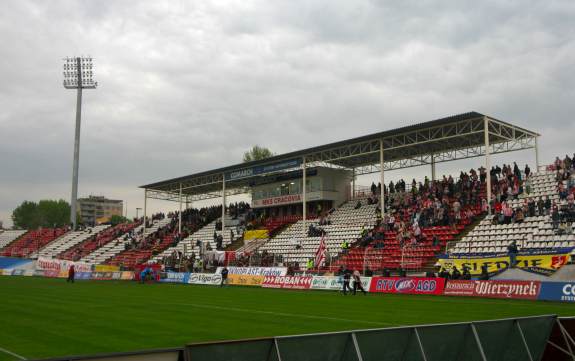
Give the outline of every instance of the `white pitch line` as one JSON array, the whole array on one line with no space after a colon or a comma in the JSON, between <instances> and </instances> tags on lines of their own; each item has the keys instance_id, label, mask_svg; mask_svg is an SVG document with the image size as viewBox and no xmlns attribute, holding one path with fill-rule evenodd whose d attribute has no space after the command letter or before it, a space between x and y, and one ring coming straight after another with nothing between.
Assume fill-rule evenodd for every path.
<instances>
[{"instance_id":1,"label":"white pitch line","mask_svg":"<svg viewBox=\"0 0 575 361\"><path fill-rule=\"evenodd\" d=\"M26 358L22 356L5 349L0 347L0 352L4 352L5 353L13 356L21 360L27 360Z\"/></svg>"},{"instance_id":2,"label":"white pitch line","mask_svg":"<svg viewBox=\"0 0 575 361\"><path fill-rule=\"evenodd\" d=\"M188 303L162 303L165 304L187 306L198 308L211 309L238 312L275 315L275 316L296 317L302 318L315 319L337 321L359 323L363 323L384 326L397 326L397 324L383 322L379 322L360 320L330 317L288 313L258 310L228 307L207 305Z\"/></svg>"}]
</instances>

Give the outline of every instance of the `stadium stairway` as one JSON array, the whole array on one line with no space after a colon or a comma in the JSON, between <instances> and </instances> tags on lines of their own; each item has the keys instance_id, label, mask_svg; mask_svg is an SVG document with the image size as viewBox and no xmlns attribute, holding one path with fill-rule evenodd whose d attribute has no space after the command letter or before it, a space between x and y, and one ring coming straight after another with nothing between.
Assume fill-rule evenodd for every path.
<instances>
[{"instance_id":1,"label":"stadium stairway","mask_svg":"<svg viewBox=\"0 0 575 361\"><path fill-rule=\"evenodd\" d=\"M7 246L18 238L24 235L27 231L28 230L4 230L0 235L0 250L5 247Z\"/></svg>"},{"instance_id":2,"label":"stadium stairway","mask_svg":"<svg viewBox=\"0 0 575 361\"><path fill-rule=\"evenodd\" d=\"M146 240L146 244L135 249L128 249L121 252L105 262L106 264L120 266L126 269L131 269L138 264L146 262L153 256L154 252L161 252L173 244L176 232L169 232L169 226L173 219L168 217L167 217L158 224L158 228L154 230L150 229L150 232L147 231ZM161 238L155 237L154 234L157 231L163 231L166 233Z\"/></svg>"},{"instance_id":3,"label":"stadium stairway","mask_svg":"<svg viewBox=\"0 0 575 361\"><path fill-rule=\"evenodd\" d=\"M77 260L82 258L101 247L106 245L113 240L122 236L133 229L141 223L139 222L135 222L125 223L110 227L95 235L93 235L89 238L79 243L65 251L59 254L56 258L70 260Z\"/></svg>"},{"instance_id":4,"label":"stadium stairway","mask_svg":"<svg viewBox=\"0 0 575 361\"><path fill-rule=\"evenodd\" d=\"M43 247L62 235L68 231L64 228L44 228L41 229L30 231L15 240L5 247L0 253L1 256L22 257L27 257L36 252Z\"/></svg>"},{"instance_id":5,"label":"stadium stairway","mask_svg":"<svg viewBox=\"0 0 575 361\"><path fill-rule=\"evenodd\" d=\"M221 230L216 230L216 225L221 219L221 217L209 223L195 232L183 239L174 246L170 247L153 257L153 261L159 261L175 252L182 252L185 256L189 255L193 252L199 254L197 243L198 240L205 244L209 244L212 249L216 250L216 244L214 240L214 232L218 235L222 235L223 240L222 245L224 248L243 236L243 229L235 226L239 225L227 215L225 219L226 231L222 234ZM233 227L234 233L234 238L232 241L229 227Z\"/></svg>"},{"instance_id":6,"label":"stadium stairway","mask_svg":"<svg viewBox=\"0 0 575 361\"><path fill-rule=\"evenodd\" d=\"M330 216L331 224L328 225L318 226L317 221L312 220L308 220L307 224L313 224L326 232L325 238L328 252L333 255L337 254L340 248L340 244L345 240L348 241L357 239L360 235L363 228L369 229L373 228L376 222L376 205L368 205L366 199L360 200L362 206L358 209L356 209L357 200L346 202L332 212ZM298 262L301 266L310 258L314 258L322 237L310 237L302 235L303 221L299 220L258 248L258 251L266 251L273 254L282 255L284 262Z\"/></svg>"},{"instance_id":7,"label":"stadium stairway","mask_svg":"<svg viewBox=\"0 0 575 361\"><path fill-rule=\"evenodd\" d=\"M96 264L101 264L121 253L126 250L126 245L130 244L130 238L125 234L114 239L103 246L97 249L80 259L81 262ZM146 229L146 233L149 234L153 233L170 222L170 218L164 218L164 219L152 221L151 226ZM143 229L143 225L140 225L133 229L133 233L136 235L140 235Z\"/></svg>"},{"instance_id":8,"label":"stadium stairway","mask_svg":"<svg viewBox=\"0 0 575 361\"><path fill-rule=\"evenodd\" d=\"M40 249L39 251L29 255L32 257L41 257L52 258L61 253L93 236L110 227L109 225L99 225L94 227L90 227L80 231L75 231L69 232L56 239Z\"/></svg>"}]
</instances>

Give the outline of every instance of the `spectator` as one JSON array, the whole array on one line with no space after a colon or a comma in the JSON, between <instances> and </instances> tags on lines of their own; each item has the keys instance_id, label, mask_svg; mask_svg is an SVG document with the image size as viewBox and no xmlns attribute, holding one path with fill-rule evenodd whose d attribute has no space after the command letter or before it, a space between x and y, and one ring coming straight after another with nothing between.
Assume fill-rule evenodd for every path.
<instances>
[{"instance_id":1,"label":"spectator","mask_svg":"<svg viewBox=\"0 0 575 361\"><path fill-rule=\"evenodd\" d=\"M513 268L514 268L517 262L516 260L518 252L518 248L515 241L512 241L510 245L508 247L508 254L510 258L510 267Z\"/></svg>"},{"instance_id":2,"label":"spectator","mask_svg":"<svg viewBox=\"0 0 575 361\"><path fill-rule=\"evenodd\" d=\"M461 274L460 272L455 265L452 267L451 278L453 280L457 280L461 278Z\"/></svg>"}]
</instances>

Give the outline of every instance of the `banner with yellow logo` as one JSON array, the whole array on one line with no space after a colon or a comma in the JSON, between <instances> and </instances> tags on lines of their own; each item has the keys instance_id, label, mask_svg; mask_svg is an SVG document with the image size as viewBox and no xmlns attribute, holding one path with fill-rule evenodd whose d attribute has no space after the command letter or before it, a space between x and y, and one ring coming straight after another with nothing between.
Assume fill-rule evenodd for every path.
<instances>
[{"instance_id":1,"label":"banner with yellow logo","mask_svg":"<svg viewBox=\"0 0 575 361\"><path fill-rule=\"evenodd\" d=\"M454 265L461 272L464 266L470 268L470 273L474 276L480 275L482 266L486 264L489 275L499 273L509 268L510 262L510 257L503 255L490 257L473 257L469 258L463 257L439 258L438 263L441 267L451 270ZM551 275L564 265L570 262L571 257L570 253L563 251L566 253L542 254L535 254L517 255L516 262L516 268L531 272L547 275Z\"/></svg>"},{"instance_id":2,"label":"banner with yellow logo","mask_svg":"<svg viewBox=\"0 0 575 361\"><path fill-rule=\"evenodd\" d=\"M264 276L254 275L247 275L229 274L228 277L228 281L227 283L232 285L249 286L261 286L262 283L264 279Z\"/></svg>"},{"instance_id":3,"label":"banner with yellow logo","mask_svg":"<svg viewBox=\"0 0 575 361\"><path fill-rule=\"evenodd\" d=\"M265 230L253 230L245 231L244 234L244 241L248 241L256 239L265 239L269 238L268 230L263 229Z\"/></svg>"},{"instance_id":4,"label":"banner with yellow logo","mask_svg":"<svg viewBox=\"0 0 575 361\"><path fill-rule=\"evenodd\" d=\"M116 272L120 270L118 266L110 265L95 265L94 272Z\"/></svg>"}]
</instances>

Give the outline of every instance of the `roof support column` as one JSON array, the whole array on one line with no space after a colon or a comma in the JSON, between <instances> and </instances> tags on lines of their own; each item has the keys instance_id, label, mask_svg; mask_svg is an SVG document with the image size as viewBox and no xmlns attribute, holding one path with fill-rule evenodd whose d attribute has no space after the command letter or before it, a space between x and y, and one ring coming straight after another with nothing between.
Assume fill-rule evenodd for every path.
<instances>
[{"instance_id":1,"label":"roof support column","mask_svg":"<svg viewBox=\"0 0 575 361\"><path fill-rule=\"evenodd\" d=\"M143 239L145 239L146 235L146 224L147 206L147 189L144 189L144 199L143 218Z\"/></svg>"},{"instance_id":2,"label":"roof support column","mask_svg":"<svg viewBox=\"0 0 575 361\"><path fill-rule=\"evenodd\" d=\"M535 136L535 154L536 168L536 172L539 172L539 165L540 167L539 159L538 142L538 136Z\"/></svg>"},{"instance_id":3,"label":"roof support column","mask_svg":"<svg viewBox=\"0 0 575 361\"><path fill-rule=\"evenodd\" d=\"M354 199L355 197L355 179L356 177L355 172L355 168L356 167L352 168L352 185L351 198L349 199Z\"/></svg>"},{"instance_id":4,"label":"roof support column","mask_svg":"<svg viewBox=\"0 0 575 361\"><path fill-rule=\"evenodd\" d=\"M222 176L222 209L221 228L221 232L222 238L224 237L225 223L226 202L225 183L225 173L223 173Z\"/></svg>"},{"instance_id":5,"label":"roof support column","mask_svg":"<svg viewBox=\"0 0 575 361\"><path fill-rule=\"evenodd\" d=\"M485 166L487 174L486 180L487 182L487 187L486 191L487 195L488 213L491 216L491 171L490 153L489 130L489 121L487 117L484 117L484 130L485 152Z\"/></svg>"},{"instance_id":6,"label":"roof support column","mask_svg":"<svg viewBox=\"0 0 575 361\"><path fill-rule=\"evenodd\" d=\"M306 184L306 160L304 155L302 165L302 204L303 208L302 213L302 236L305 237L307 229L306 228L307 209Z\"/></svg>"},{"instance_id":7,"label":"roof support column","mask_svg":"<svg viewBox=\"0 0 575 361\"><path fill-rule=\"evenodd\" d=\"M182 230L182 184L180 181L179 196L179 212L178 229L178 233L181 234Z\"/></svg>"},{"instance_id":8,"label":"roof support column","mask_svg":"<svg viewBox=\"0 0 575 361\"><path fill-rule=\"evenodd\" d=\"M381 138L379 142L380 144L380 181L381 185L380 190L380 203L382 217L385 213L385 191L384 170L384 156L383 141Z\"/></svg>"},{"instance_id":9,"label":"roof support column","mask_svg":"<svg viewBox=\"0 0 575 361\"><path fill-rule=\"evenodd\" d=\"M435 181L436 179L436 168L435 157L433 153L431 156L431 177L432 181Z\"/></svg>"}]
</instances>

